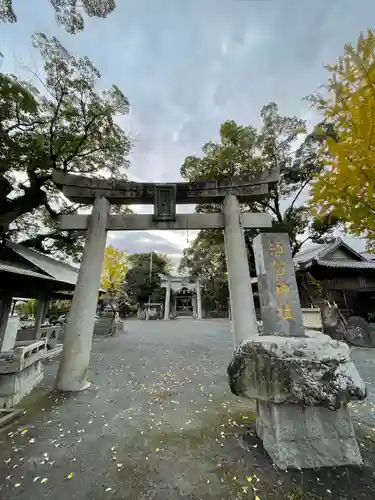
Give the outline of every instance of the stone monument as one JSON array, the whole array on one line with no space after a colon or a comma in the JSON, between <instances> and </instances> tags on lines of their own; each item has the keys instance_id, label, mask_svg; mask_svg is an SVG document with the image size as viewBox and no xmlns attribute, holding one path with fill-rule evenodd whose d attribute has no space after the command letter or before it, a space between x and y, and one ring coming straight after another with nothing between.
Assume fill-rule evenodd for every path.
<instances>
[{"instance_id":1,"label":"stone monument","mask_svg":"<svg viewBox=\"0 0 375 500\"><path fill-rule=\"evenodd\" d=\"M253 243L260 298L261 311L265 334L254 339L253 332L249 332L249 340L239 345L228 368L229 384L233 394L257 401L257 414L256 430L273 462L280 468L313 468L327 466L360 465L362 461L348 409L348 401L365 399L366 388L353 363L348 346L321 333L305 331L303 327L302 316L288 235L276 233L263 233L255 237Z\"/></svg>"}]
</instances>

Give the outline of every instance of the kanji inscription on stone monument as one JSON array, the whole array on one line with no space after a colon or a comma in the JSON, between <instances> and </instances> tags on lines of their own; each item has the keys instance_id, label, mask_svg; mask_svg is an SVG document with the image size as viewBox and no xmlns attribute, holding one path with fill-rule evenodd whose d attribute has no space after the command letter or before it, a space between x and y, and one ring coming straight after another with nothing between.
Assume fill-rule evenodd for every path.
<instances>
[{"instance_id":1,"label":"kanji inscription on stone monument","mask_svg":"<svg viewBox=\"0 0 375 500\"><path fill-rule=\"evenodd\" d=\"M304 336L303 321L291 251L288 235L279 233L261 233L254 238L253 244L257 274L261 312L265 333L283 336Z\"/></svg>"},{"instance_id":2,"label":"kanji inscription on stone monument","mask_svg":"<svg viewBox=\"0 0 375 500\"><path fill-rule=\"evenodd\" d=\"M283 318L288 320L294 318L292 309L288 301L289 296L290 292L290 287L287 282L286 271L286 265L285 261L279 259L284 256L284 250L282 245L279 242L275 244L271 243L269 249L270 254L274 257L272 264L273 271L275 280L276 296L280 302L280 306L278 311Z\"/></svg>"}]
</instances>

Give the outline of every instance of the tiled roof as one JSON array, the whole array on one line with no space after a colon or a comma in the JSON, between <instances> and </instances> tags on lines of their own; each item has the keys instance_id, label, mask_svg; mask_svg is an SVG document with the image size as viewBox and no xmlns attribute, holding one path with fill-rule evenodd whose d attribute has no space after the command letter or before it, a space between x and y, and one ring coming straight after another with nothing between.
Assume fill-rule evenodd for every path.
<instances>
[{"instance_id":1,"label":"tiled roof","mask_svg":"<svg viewBox=\"0 0 375 500\"><path fill-rule=\"evenodd\" d=\"M54 279L44 274L39 273L22 267L18 267L18 266L13 264L4 262L0 262L0 272L6 272L10 273L23 275L37 278L41 278L41 279L54 281Z\"/></svg>"},{"instance_id":2,"label":"tiled roof","mask_svg":"<svg viewBox=\"0 0 375 500\"><path fill-rule=\"evenodd\" d=\"M66 284L75 285L78 277L78 269L74 268L74 267L60 261L53 259L38 252L25 247L19 244L7 241L6 246L11 249L24 259L41 270L41 276L44 273L55 280Z\"/></svg>"},{"instance_id":3,"label":"tiled roof","mask_svg":"<svg viewBox=\"0 0 375 500\"><path fill-rule=\"evenodd\" d=\"M375 262L367 261L333 260L318 260L318 265L325 267L337 268L358 269L375 269Z\"/></svg>"},{"instance_id":4,"label":"tiled roof","mask_svg":"<svg viewBox=\"0 0 375 500\"><path fill-rule=\"evenodd\" d=\"M293 259L296 264L306 264L310 261L317 258L321 255L328 253L332 249L333 251L336 241L331 243L323 244L315 244L310 246L304 250L301 251L296 254Z\"/></svg>"},{"instance_id":5,"label":"tiled roof","mask_svg":"<svg viewBox=\"0 0 375 500\"><path fill-rule=\"evenodd\" d=\"M375 254L367 252L361 252L362 258L363 256L366 260L371 261L375 261Z\"/></svg>"},{"instance_id":6,"label":"tiled roof","mask_svg":"<svg viewBox=\"0 0 375 500\"><path fill-rule=\"evenodd\" d=\"M366 259L364 255L358 253L339 238L336 238L333 242L324 244L316 244L296 254L293 260L297 269L306 269L315 264L324 267L354 269L375 269L375 262L372 262ZM338 260L334 259L333 260L324 258L339 247L343 247L353 255L353 259L342 259Z\"/></svg>"}]
</instances>

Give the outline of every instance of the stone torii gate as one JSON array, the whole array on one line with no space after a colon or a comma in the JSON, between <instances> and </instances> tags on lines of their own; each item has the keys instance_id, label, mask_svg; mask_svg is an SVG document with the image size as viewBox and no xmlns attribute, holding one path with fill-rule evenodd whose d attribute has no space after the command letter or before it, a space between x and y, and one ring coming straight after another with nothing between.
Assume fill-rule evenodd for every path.
<instances>
[{"instance_id":1,"label":"stone torii gate","mask_svg":"<svg viewBox=\"0 0 375 500\"><path fill-rule=\"evenodd\" d=\"M53 180L67 198L73 202L93 204L92 215L66 215L61 217L61 230L86 230L86 242L74 296L66 327L64 348L56 383L57 389L64 391L79 391L88 387L87 377L94 325L98 291L100 286L101 273L108 230L187 230L224 228L225 244L234 339L234 346L258 333L243 228L268 228L272 226L271 215L258 213L240 213L240 202L249 202L263 199L279 179L279 170L272 170L250 174L245 177L227 179L219 181L201 181L189 183L142 183L90 178L57 172L53 172ZM176 204L201 204L206 203L222 203L222 212L205 214L176 214ZM110 215L111 205L147 204L154 206L154 214Z\"/></svg>"}]
</instances>

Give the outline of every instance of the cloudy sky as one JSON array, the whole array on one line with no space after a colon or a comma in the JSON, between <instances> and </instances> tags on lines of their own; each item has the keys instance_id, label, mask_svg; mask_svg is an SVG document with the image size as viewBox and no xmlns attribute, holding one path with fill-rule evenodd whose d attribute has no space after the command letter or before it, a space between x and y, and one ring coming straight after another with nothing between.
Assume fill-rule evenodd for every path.
<instances>
[{"instance_id":1,"label":"cloudy sky","mask_svg":"<svg viewBox=\"0 0 375 500\"><path fill-rule=\"evenodd\" d=\"M105 20L89 19L83 34L71 36L57 26L48 0L12 0L19 19L15 25L0 25L0 50L4 56L2 71L21 73L20 62L39 71L40 65L37 52L31 48L30 36L37 31L56 36L74 55L88 55L103 74L103 87L116 83L130 99L131 115L122 123L136 140L131 159L130 179L146 181L176 181L180 179L179 171L185 156L200 153L200 148L206 141L217 138L220 123L230 118L244 124L258 125L260 107L270 101L276 101L284 114L296 114L310 120L315 118L301 99L327 80L323 64L333 63L342 52L344 44L355 42L361 30L374 27L368 24L375 16L375 2L371 0L240 0L118 0L117 10ZM186 234L181 232L140 232L136 233L111 233L109 238L113 244L130 252L153 251L167 252L177 259L186 243ZM362 249L363 242L354 242L355 249Z\"/></svg>"}]
</instances>

